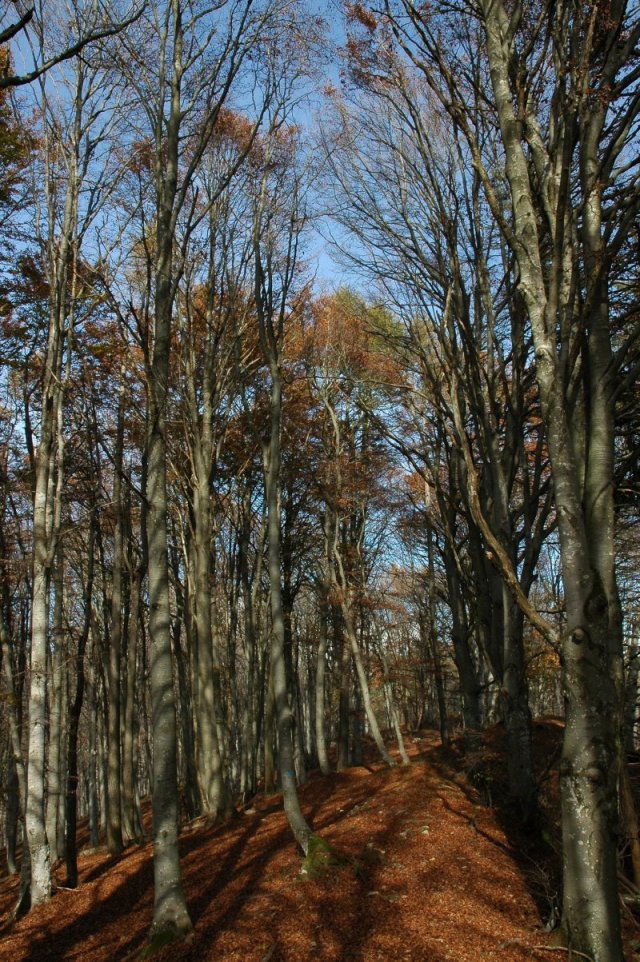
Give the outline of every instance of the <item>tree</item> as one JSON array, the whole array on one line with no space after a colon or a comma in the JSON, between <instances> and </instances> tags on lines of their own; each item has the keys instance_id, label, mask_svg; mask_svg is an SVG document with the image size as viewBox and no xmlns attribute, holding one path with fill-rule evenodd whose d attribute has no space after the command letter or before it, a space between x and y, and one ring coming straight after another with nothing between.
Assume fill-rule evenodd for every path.
<instances>
[{"instance_id":1,"label":"tree","mask_svg":"<svg viewBox=\"0 0 640 962\"><path fill-rule=\"evenodd\" d=\"M293 757L292 720L285 657L285 627L282 596L282 538L280 514L282 403L283 378L282 357L285 322L292 323L301 306L299 293L296 304L295 287L298 270L298 248L301 232L305 222L304 185L296 168L296 149L295 132L281 126L285 118L279 119L266 143L256 188L253 238L255 269L255 302L261 350L270 374L268 435L263 442L264 486L267 520L268 565L272 628L270 663L276 713L279 770L285 810L293 834L304 855L308 853L312 832L300 808Z\"/></svg>"},{"instance_id":2,"label":"tree","mask_svg":"<svg viewBox=\"0 0 640 962\"><path fill-rule=\"evenodd\" d=\"M158 2L138 23L138 35L128 37L120 66L137 98L139 128L131 133L134 141L143 129L142 152L148 163L153 201L153 224L144 226L143 247L150 284L143 296L146 335L148 424L146 493L153 734L153 794L155 904L150 939L186 935L192 929L181 885L177 843L178 806L176 726L171 649L171 620L167 528L167 446L173 318L189 237L209 212L248 155L279 82L278 60L270 61L274 37L280 30L278 4L257 7L249 0L224 4L211 10L195 0ZM255 83L256 111L241 150L235 155L201 206L196 175L223 116L224 106L249 75ZM205 618L200 625L204 643L210 644Z\"/></svg>"},{"instance_id":3,"label":"tree","mask_svg":"<svg viewBox=\"0 0 640 962\"><path fill-rule=\"evenodd\" d=\"M518 268L517 288L531 327L542 416L549 445L562 563L567 622L562 641L566 711L566 723L562 770L564 892L563 924L569 948L586 953L597 962L619 962L621 956L616 875L615 833L620 752L621 660L620 614L615 574L613 469L614 459L614 395L617 361L611 336L609 281L611 263L624 242L638 205L638 188L624 155L638 132L637 46L640 29L626 3L607 4L605 17L600 4L507 7L499 0L484 0L475 8L465 5L460 10L426 11L408 1L383 4L364 26L397 46L431 91L438 110L464 136L492 215ZM499 151L487 155L480 134L484 110L489 110L500 135ZM498 191L507 182L507 209ZM451 40L446 49L440 41L443 34Z\"/></svg>"},{"instance_id":4,"label":"tree","mask_svg":"<svg viewBox=\"0 0 640 962\"><path fill-rule=\"evenodd\" d=\"M94 152L111 124L112 113L97 110L100 97L108 97L109 89L99 68L77 59L64 79L68 96L66 107L54 105L44 79L41 83L42 151L38 160L44 162L44 222L36 227L48 313L46 345L42 352L39 387L40 401L38 447L28 440L32 456L33 486L33 574L31 625L28 762L27 766L26 831L32 876L27 877L29 860L24 860L20 905L37 904L50 896L50 859L45 820L45 786L47 667L49 640L49 596L53 563L61 564L60 539L65 442L64 421L65 389L70 377L76 309L83 287L80 266L80 249L104 201L104 157L94 164ZM80 204L80 191L91 182L88 203Z\"/></svg>"},{"instance_id":5,"label":"tree","mask_svg":"<svg viewBox=\"0 0 640 962\"><path fill-rule=\"evenodd\" d=\"M0 90L29 85L56 66L74 58L90 45L113 36L131 25L139 18L144 7L143 1L130 17L114 22L111 17L111 4L107 1L99 12L100 16L92 23L79 23L78 39L54 54L46 52L44 40L46 21L51 18L51 11L46 15L40 7L36 15L36 5L27 7L17 20L4 26L0 31L0 45L6 44L20 35L26 35L33 53L34 65L24 73L15 73L10 59L7 55L0 69ZM32 34L36 37L36 51L32 44Z\"/></svg>"},{"instance_id":6,"label":"tree","mask_svg":"<svg viewBox=\"0 0 640 962\"><path fill-rule=\"evenodd\" d=\"M327 126L327 154L342 221L355 241L348 254L368 281L380 286L405 328L387 335L389 346L407 370L388 390L393 412L378 420L379 426L437 492L446 547L443 558L448 571L456 653L470 721L479 722L478 683L468 640L472 633L508 731L510 789L525 821L535 821L536 796L524 653L524 609L534 621L542 622L527 601L540 549L547 534L550 503L546 450L542 435L529 339L514 282L512 258L506 256L463 140L432 112L432 97L412 68L392 57L369 63L367 45L362 51L353 40L350 63L354 85L347 101L337 101L337 131ZM483 148L493 149L491 126L482 125ZM471 633L463 628L465 618L475 627ZM441 471L444 458L450 471Z\"/></svg>"}]
</instances>

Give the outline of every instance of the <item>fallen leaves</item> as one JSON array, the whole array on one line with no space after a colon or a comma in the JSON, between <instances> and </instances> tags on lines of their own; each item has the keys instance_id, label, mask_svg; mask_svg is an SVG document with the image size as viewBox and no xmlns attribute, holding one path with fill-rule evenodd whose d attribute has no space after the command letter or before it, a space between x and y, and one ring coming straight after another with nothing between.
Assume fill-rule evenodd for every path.
<instances>
[{"instance_id":1,"label":"fallen leaves","mask_svg":"<svg viewBox=\"0 0 640 962\"><path fill-rule=\"evenodd\" d=\"M479 794L466 779L457 776L462 760L442 752L434 733L411 745L412 764L409 770L355 769L325 778L313 777L301 791L302 806L316 831L341 857L317 878L300 879L301 864L277 800L257 798L253 809L223 825L186 827L181 839L184 882L195 931L190 945L174 944L155 957L162 962L422 962L549 962L540 913L518 855L518 839L509 837L510 826L500 824L498 812L482 805ZM80 862L81 885L76 891L59 890L53 900L15 924L8 921L17 888L16 880L0 880L0 962L120 962L136 958L144 943L153 905L151 844L129 848L118 860L102 852L83 855Z\"/></svg>"}]
</instances>

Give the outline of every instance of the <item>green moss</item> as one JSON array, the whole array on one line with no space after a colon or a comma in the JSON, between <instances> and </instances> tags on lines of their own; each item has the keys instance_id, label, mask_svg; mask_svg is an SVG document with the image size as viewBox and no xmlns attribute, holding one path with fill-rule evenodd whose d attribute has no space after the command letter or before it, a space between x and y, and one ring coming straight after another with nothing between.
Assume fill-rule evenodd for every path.
<instances>
[{"instance_id":1,"label":"green moss","mask_svg":"<svg viewBox=\"0 0 640 962\"><path fill-rule=\"evenodd\" d=\"M327 841L316 835L311 835L309 839L307 853L302 863L300 877L305 879L322 877L330 871L343 865L345 861Z\"/></svg>"},{"instance_id":2,"label":"green moss","mask_svg":"<svg viewBox=\"0 0 640 962\"><path fill-rule=\"evenodd\" d=\"M150 935L141 951L137 957L137 962L143 962L152 958L163 949L172 943L186 938L185 934L170 926L168 926L156 931Z\"/></svg>"}]
</instances>

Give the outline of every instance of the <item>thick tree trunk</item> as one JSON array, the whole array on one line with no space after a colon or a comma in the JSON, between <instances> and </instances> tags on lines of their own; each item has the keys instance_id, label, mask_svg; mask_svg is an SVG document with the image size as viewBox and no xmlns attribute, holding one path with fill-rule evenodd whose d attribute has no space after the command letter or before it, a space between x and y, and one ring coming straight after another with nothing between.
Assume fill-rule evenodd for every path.
<instances>
[{"instance_id":1,"label":"thick tree trunk","mask_svg":"<svg viewBox=\"0 0 640 962\"><path fill-rule=\"evenodd\" d=\"M520 272L519 286L531 321L543 417L548 435L558 521L567 622L563 638L563 661L566 707L566 722L561 771L564 894L563 923L569 947L588 955L596 962L620 962L622 955L617 886L616 830L618 817L617 796L621 734L621 634L614 565L613 530L613 416L610 391L611 349L604 281L592 293L591 315L578 321L585 325L588 406L583 423L588 442L583 448L574 434L556 342L559 290L546 291L528 163L521 140L521 124L515 114L510 83L508 33L510 19L501 1L482 0L490 72L502 135L514 220L514 248ZM599 226L601 181L597 156L586 156L598 142L597 126L606 108L589 100L588 114L583 119L580 147L584 221L582 239L586 252L584 267L588 278L602 277L603 265ZM565 196L560 194L555 227L563 223Z\"/></svg>"},{"instance_id":2,"label":"thick tree trunk","mask_svg":"<svg viewBox=\"0 0 640 962\"><path fill-rule=\"evenodd\" d=\"M173 683L173 669L171 653L169 590L167 546L166 437L165 397L161 397L160 404L150 404L150 434L148 451L147 514L147 537L149 549L149 592L150 600L149 629L151 641L151 694L153 746L152 801L154 841L154 913L150 939L161 938L166 933L176 936L184 935L192 930L182 887L178 848L178 804L176 718ZM164 338L156 331L156 351L162 393L166 392L166 368L168 360L168 328Z\"/></svg>"},{"instance_id":3,"label":"thick tree trunk","mask_svg":"<svg viewBox=\"0 0 640 962\"><path fill-rule=\"evenodd\" d=\"M37 473L34 513L34 555L33 572L29 710L29 738L27 768L26 833L31 862L30 899L32 906L48 900L51 893L50 858L46 832L45 807L46 711L49 578L50 565L47 532L49 473L49 446L42 438Z\"/></svg>"},{"instance_id":4,"label":"thick tree trunk","mask_svg":"<svg viewBox=\"0 0 640 962\"><path fill-rule=\"evenodd\" d=\"M482 716L480 697L481 687L477 666L471 653L470 646L472 636L465 609L463 592L451 553L445 550L445 568L447 579L448 597L452 615L452 634L453 656L458 673L462 693L464 728L469 731L476 731L481 728Z\"/></svg>"},{"instance_id":5,"label":"thick tree trunk","mask_svg":"<svg viewBox=\"0 0 640 962\"><path fill-rule=\"evenodd\" d=\"M524 658L523 631L523 616L505 586L503 602L504 623L503 664L502 690L503 694L505 725L507 733L507 755L510 793L518 806L525 826L535 819L537 811L537 785L534 773L531 712L529 707Z\"/></svg>"}]
</instances>

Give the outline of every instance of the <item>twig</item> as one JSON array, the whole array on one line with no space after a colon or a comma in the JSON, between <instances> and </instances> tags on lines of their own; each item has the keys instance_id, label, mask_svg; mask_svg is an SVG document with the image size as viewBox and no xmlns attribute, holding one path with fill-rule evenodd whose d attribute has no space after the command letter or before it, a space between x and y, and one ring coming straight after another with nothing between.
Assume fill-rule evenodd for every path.
<instances>
[{"instance_id":1,"label":"twig","mask_svg":"<svg viewBox=\"0 0 640 962\"><path fill-rule=\"evenodd\" d=\"M594 962L592 957L584 953L572 948L563 946L554 946L534 945L533 949L554 952L567 952L570 961L574 955L587 960L587 962Z\"/></svg>"}]
</instances>

